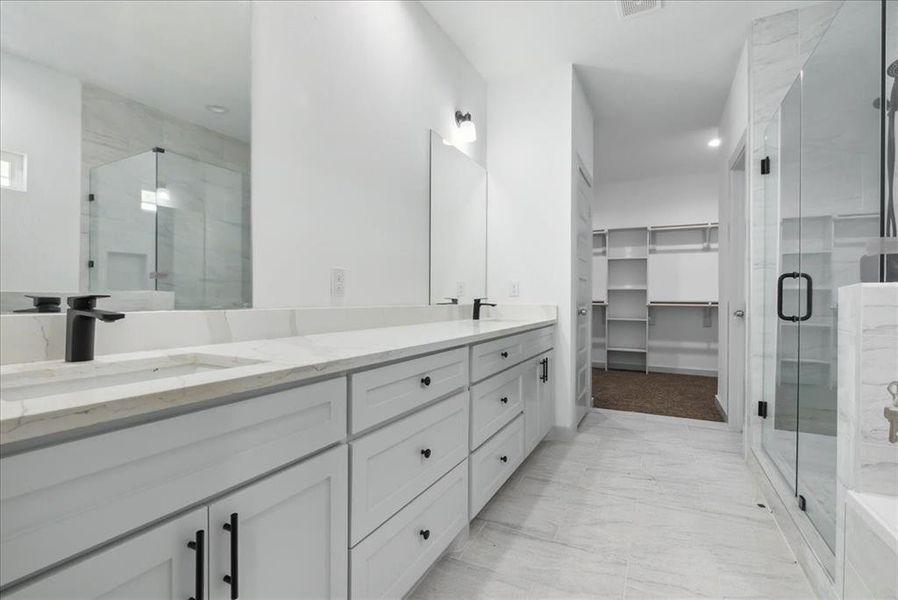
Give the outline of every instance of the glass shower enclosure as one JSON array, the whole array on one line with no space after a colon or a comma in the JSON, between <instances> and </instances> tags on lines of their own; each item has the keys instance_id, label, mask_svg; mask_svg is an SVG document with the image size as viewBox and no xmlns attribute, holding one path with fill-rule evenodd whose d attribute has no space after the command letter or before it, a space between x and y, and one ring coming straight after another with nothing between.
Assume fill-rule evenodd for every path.
<instances>
[{"instance_id":1,"label":"glass shower enclosure","mask_svg":"<svg viewBox=\"0 0 898 600\"><path fill-rule=\"evenodd\" d=\"M758 216L765 233L761 254L764 263L763 352L763 396L767 406L760 444L791 487L798 503L830 549L835 548L838 293L840 287L856 283L894 280L894 255L890 255L888 221L887 117L890 104L883 102L894 79L886 74L888 63L898 58L893 46L887 48L885 31L890 21L894 28L896 3L876 0L845 1L785 97L764 135L765 159L761 169L764 191L763 214Z\"/></svg>"},{"instance_id":2,"label":"glass shower enclosure","mask_svg":"<svg viewBox=\"0 0 898 600\"><path fill-rule=\"evenodd\" d=\"M157 306L181 309L239 308L251 306L250 210L247 174L207 163L160 148L90 169L89 283L91 292L107 293L144 291L154 296Z\"/></svg>"}]
</instances>

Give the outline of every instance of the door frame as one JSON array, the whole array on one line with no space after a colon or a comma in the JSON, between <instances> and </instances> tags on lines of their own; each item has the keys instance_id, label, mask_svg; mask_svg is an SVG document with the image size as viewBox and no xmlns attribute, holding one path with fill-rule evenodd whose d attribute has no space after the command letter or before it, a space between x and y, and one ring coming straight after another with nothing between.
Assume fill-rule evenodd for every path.
<instances>
[{"instance_id":1,"label":"door frame","mask_svg":"<svg viewBox=\"0 0 898 600\"><path fill-rule=\"evenodd\" d=\"M720 404L726 408L728 428L733 431L742 431L746 420L748 386L749 340L750 315L748 293L749 289L750 233L749 221L750 161L747 143L747 130L743 130L739 140L727 160L726 183L726 220L727 230L726 251L720 262L720 293L719 314L720 342L718 397ZM735 350L741 350L742 356L741 367L743 375L740 394L730 394L731 370L731 357ZM738 309L744 310L742 344L730 336L734 310ZM742 252L740 262L732 244L733 232L737 227L741 228ZM736 297L734 282L741 281L741 297ZM741 178L741 193L737 193L737 180ZM740 206L733 206L736 199L740 201ZM742 171L738 179L735 175L736 171Z\"/></svg>"}]
</instances>

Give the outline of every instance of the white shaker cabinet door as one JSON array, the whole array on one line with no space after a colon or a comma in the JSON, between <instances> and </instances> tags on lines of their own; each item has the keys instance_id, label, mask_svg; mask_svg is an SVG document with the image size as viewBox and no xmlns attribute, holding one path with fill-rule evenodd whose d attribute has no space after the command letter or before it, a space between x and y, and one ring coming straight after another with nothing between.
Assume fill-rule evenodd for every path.
<instances>
[{"instance_id":1,"label":"white shaker cabinet door","mask_svg":"<svg viewBox=\"0 0 898 600\"><path fill-rule=\"evenodd\" d=\"M541 379L543 371L543 354L526 361L523 366L524 372L522 386L522 394L524 402L525 444L525 454L529 455L541 440L542 425L541 394Z\"/></svg>"},{"instance_id":2,"label":"white shaker cabinet door","mask_svg":"<svg viewBox=\"0 0 898 600\"><path fill-rule=\"evenodd\" d=\"M348 568L348 449L341 445L322 454L263 479L209 505L210 598L215 600L235 598L258 599L343 598L347 596Z\"/></svg>"},{"instance_id":3,"label":"white shaker cabinet door","mask_svg":"<svg viewBox=\"0 0 898 600\"><path fill-rule=\"evenodd\" d=\"M207 509L203 507L187 514L125 539L36 581L3 596L11 599L96 599L100 598L178 600L190 598L201 600L205 598L205 546L203 542L207 528Z\"/></svg>"}]
</instances>

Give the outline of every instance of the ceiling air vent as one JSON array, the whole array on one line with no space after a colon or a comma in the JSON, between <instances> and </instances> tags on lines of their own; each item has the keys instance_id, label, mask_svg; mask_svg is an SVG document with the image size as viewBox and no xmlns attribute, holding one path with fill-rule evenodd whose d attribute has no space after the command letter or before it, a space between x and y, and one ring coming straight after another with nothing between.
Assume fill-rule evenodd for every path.
<instances>
[{"instance_id":1,"label":"ceiling air vent","mask_svg":"<svg viewBox=\"0 0 898 600\"><path fill-rule=\"evenodd\" d=\"M647 14L661 8L661 0L618 0L616 2L621 18L630 18L635 16Z\"/></svg>"}]
</instances>

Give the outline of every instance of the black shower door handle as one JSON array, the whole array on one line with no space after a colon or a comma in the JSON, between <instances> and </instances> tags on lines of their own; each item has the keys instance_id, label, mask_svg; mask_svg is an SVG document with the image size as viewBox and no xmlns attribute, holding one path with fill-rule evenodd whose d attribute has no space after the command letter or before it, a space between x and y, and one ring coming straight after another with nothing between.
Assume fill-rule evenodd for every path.
<instances>
[{"instance_id":1,"label":"black shower door handle","mask_svg":"<svg viewBox=\"0 0 898 600\"><path fill-rule=\"evenodd\" d=\"M785 315L783 311L783 284L786 279L797 279L801 275L797 272L789 272L787 273L783 273L778 277L777 284L777 315L781 320L793 322L798 321L798 317L793 315Z\"/></svg>"},{"instance_id":2,"label":"black shower door handle","mask_svg":"<svg viewBox=\"0 0 898 600\"><path fill-rule=\"evenodd\" d=\"M812 315L813 281L810 275L802 272L798 275L805 280L807 285L806 294L806 313L797 319L800 321L806 321L810 319Z\"/></svg>"}]
</instances>

